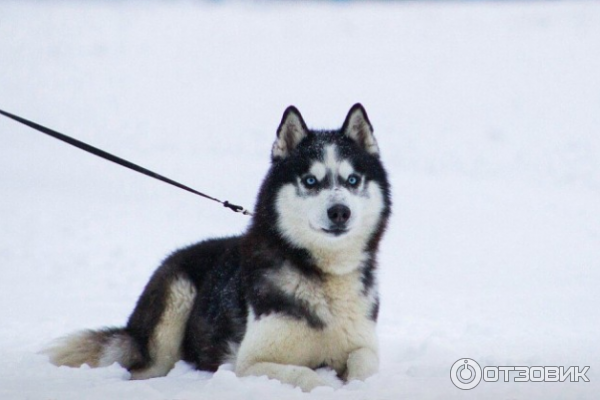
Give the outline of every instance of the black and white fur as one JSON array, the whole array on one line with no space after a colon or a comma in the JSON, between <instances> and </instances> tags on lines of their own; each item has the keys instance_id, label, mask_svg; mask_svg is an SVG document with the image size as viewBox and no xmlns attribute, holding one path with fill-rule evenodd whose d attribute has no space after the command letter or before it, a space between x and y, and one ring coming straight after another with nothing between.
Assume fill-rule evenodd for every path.
<instances>
[{"instance_id":1,"label":"black and white fur","mask_svg":"<svg viewBox=\"0 0 600 400\"><path fill-rule=\"evenodd\" d=\"M176 362L182 359L203 370L214 371L223 363L233 362L237 376L262 375L301 387L304 392L328 383L313 370L323 366L331 367L345 380L364 380L378 371L378 344L375 330L379 305L376 275L376 258L379 243L387 223L391 206L389 186L372 128L364 108L358 103L351 108L341 129L332 131L310 131L294 106L285 110L272 151L272 164L260 189L253 218L246 233L236 237L209 240L172 253L156 271L147 285L125 327L81 332L60 340L45 351L56 365L80 366L85 363L93 367L107 366L117 362L130 371L132 379L144 379L166 375Z\"/></svg>"}]
</instances>

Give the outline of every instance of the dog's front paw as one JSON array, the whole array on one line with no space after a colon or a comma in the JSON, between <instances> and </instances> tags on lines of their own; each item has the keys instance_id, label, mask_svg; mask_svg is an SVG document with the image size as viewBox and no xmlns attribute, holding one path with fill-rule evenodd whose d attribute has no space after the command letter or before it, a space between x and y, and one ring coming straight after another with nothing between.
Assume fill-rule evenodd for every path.
<instances>
[{"instance_id":1,"label":"dog's front paw","mask_svg":"<svg viewBox=\"0 0 600 400\"><path fill-rule=\"evenodd\" d=\"M378 372L378 356L372 349L362 348L350 353L347 364L347 369L345 379L348 382L355 380L363 381Z\"/></svg>"},{"instance_id":2,"label":"dog's front paw","mask_svg":"<svg viewBox=\"0 0 600 400\"><path fill-rule=\"evenodd\" d=\"M272 379L276 379L283 383L289 384L298 387L305 392L311 392L315 387L326 386L331 386L327 381L313 370L305 366L291 365L282 364L270 362L260 362L249 366L238 365L236 372L239 377L248 376L261 376L265 375Z\"/></svg>"},{"instance_id":3,"label":"dog's front paw","mask_svg":"<svg viewBox=\"0 0 600 400\"><path fill-rule=\"evenodd\" d=\"M302 368L298 373L294 381L295 386L299 387L303 392L310 392L315 388L324 386L331 387L330 383L320 376L314 371L310 369L306 368Z\"/></svg>"},{"instance_id":4,"label":"dog's front paw","mask_svg":"<svg viewBox=\"0 0 600 400\"><path fill-rule=\"evenodd\" d=\"M347 371L347 373L344 380L347 382L356 381L363 381L377 373L377 368L366 367L368 368L358 368L351 371Z\"/></svg>"}]
</instances>

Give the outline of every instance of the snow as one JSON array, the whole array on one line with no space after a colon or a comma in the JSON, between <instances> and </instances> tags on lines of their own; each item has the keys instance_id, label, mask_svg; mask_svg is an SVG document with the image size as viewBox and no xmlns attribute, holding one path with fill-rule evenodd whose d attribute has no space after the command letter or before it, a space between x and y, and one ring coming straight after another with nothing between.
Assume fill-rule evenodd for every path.
<instances>
[{"instance_id":1,"label":"snow","mask_svg":"<svg viewBox=\"0 0 600 400\"><path fill-rule=\"evenodd\" d=\"M393 184L394 214L381 250L380 373L363 383L356 382L337 388L320 388L309 395L265 377L237 378L228 364L212 375L179 362L167 377L141 381L127 381L128 373L117 365L101 369L53 367L37 351L54 338L80 329L123 324L152 271L171 250L204 238L241 233L249 220L197 197L113 165L0 117L0 178L0 397L4 399L236 399L240 398L331 399L594 399L599 391L600 260L600 2L306 2L114 2L14 1L0 2L0 107L74 136L220 198L250 207L265 170L275 130L285 106L295 104L311 127L339 127L352 103L363 102L374 127ZM469 392L455 388L448 377L453 362L467 356L486 366L590 366L588 383L483 383Z\"/></svg>"}]
</instances>

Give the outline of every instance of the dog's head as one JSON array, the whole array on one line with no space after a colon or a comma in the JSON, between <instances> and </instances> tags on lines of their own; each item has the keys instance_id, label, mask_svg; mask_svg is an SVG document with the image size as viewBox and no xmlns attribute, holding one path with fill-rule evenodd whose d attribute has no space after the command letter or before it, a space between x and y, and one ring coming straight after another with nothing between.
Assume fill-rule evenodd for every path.
<instances>
[{"instance_id":1,"label":"dog's head","mask_svg":"<svg viewBox=\"0 0 600 400\"><path fill-rule=\"evenodd\" d=\"M322 263L327 259L339 259L339 255L355 253L365 254L374 251L385 226L390 210L389 187L385 171L380 161L379 149L370 122L362 105L356 104L350 110L341 129L332 131L316 131L308 129L299 111L293 105L285 110L272 150L272 166L263 186L257 207L257 214L263 213L262 218L270 218L271 227L291 246L307 250Z\"/></svg>"}]
</instances>

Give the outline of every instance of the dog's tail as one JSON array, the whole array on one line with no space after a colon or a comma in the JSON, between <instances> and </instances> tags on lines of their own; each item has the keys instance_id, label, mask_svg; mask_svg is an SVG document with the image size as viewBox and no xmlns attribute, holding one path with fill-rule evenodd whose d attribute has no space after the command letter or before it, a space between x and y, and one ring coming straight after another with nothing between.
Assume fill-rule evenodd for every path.
<instances>
[{"instance_id":1,"label":"dog's tail","mask_svg":"<svg viewBox=\"0 0 600 400\"><path fill-rule=\"evenodd\" d=\"M78 367L84 364L94 367L100 367L109 366L116 362L128 369L132 369L144 363L144 358L139 345L132 336L128 334L125 328L108 328L100 330L85 330L56 340L39 353L47 355L51 363L58 366Z\"/></svg>"},{"instance_id":2,"label":"dog's tail","mask_svg":"<svg viewBox=\"0 0 600 400\"><path fill-rule=\"evenodd\" d=\"M43 351L54 365L76 367L86 364L92 367L100 367L109 366L116 362L131 372L131 379L146 379L166 375L181 358L183 345L189 317L196 298L196 288L192 281L185 276L178 275L169 269L168 263L156 271L141 296L125 328L111 328L99 330L90 330L79 332L56 341Z\"/></svg>"}]
</instances>

